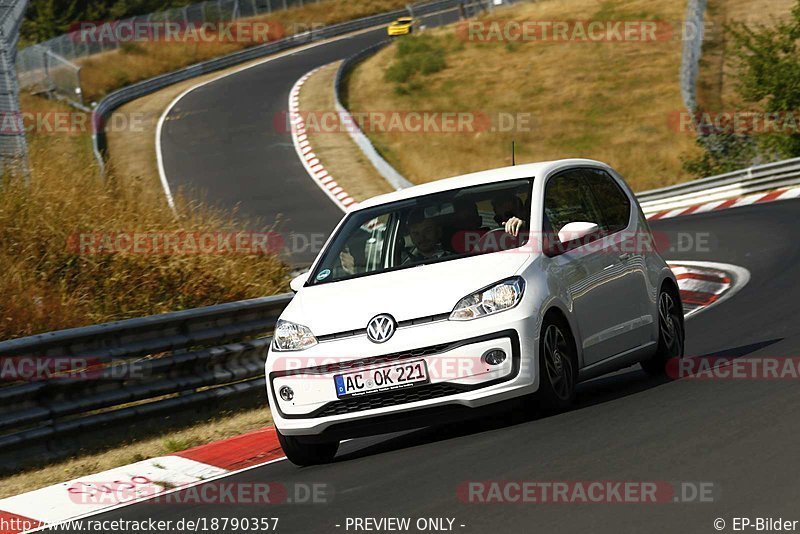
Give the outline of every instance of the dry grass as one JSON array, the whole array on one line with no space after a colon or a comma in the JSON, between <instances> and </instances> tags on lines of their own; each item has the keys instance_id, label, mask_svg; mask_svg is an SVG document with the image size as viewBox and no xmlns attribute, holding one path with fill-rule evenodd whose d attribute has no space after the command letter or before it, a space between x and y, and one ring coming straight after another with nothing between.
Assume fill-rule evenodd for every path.
<instances>
[{"instance_id":1,"label":"dry grass","mask_svg":"<svg viewBox=\"0 0 800 534\"><path fill-rule=\"evenodd\" d=\"M302 87L300 95L300 110L303 116L313 115L319 119L326 117L336 117L326 123L325 131L308 129L309 141L317 157L341 187L357 201L393 191L391 185L387 183L353 142L346 130L339 120L335 105L333 84L340 61L319 69Z\"/></svg>"},{"instance_id":2,"label":"dry grass","mask_svg":"<svg viewBox=\"0 0 800 534\"><path fill-rule=\"evenodd\" d=\"M42 468L32 469L0 479L0 499L48 486L55 483L69 480L175 452L237 435L262 428L272 423L270 411L264 407L252 410L222 415L213 420L158 436L131 443L119 445L108 451L75 457Z\"/></svg>"},{"instance_id":3,"label":"dry grass","mask_svg":"<svg viewBox=\"0 0 800 534\"><path fill-rule=\"evenodd\" d=\"M277 293L286 290L286 267L273 256L253 255L196 254L192 255L108 254L86 255L69 246L71 235L87 232L118 232L233 231L253 227L229 214L224 214L199 205L179 201L179 217L175 217L167 206L157 182L148 179L118 180L112 175L104 181L98 173L87 132L73 135L33 132L29 136L31 161L33 169L29 188L20 180L6 179L0 199L0 312L0 339L119 319L146 315ZM71 112L70 108L37 97L24 96L22 108L31 113Z\"/></svg>"},{"instance_id":4,"label":"dry grass","mask_svg":"<svg viewBox=\"0 0 800 534\"><path fill-rule=\"evenodd\" d=\"M515 44L462 42L452 27L429 31L433 35L440 36L447 49L445 70L424 77L424 89L402 96L395 93L392 85L384 80L384 71L396 52L396 44L376 55L356 70L349 85L351 110L391 110L470 111L492 115L498 112L532 113L534 126L530 131L441 134L395 133L370 136L386 158L413 182L420 183L447 176L510 164L511 141L517 140L517 162L529 162L568 157L587 157L603 160L618 168L637 190L672 184L688 178L682 174L680 155L696 151L691 134L675 132L667 122L672 113L683 110L677 78L682 47L679 39L645 43L554 43L528 42ZM538 3L521 5L510 11L496 11L493 17L500 20L631 19L682 20L684 4L670 0L628 0L613 2L590 0L544 0Z\"/></svg>"},{"instance_id":5,"label":"dry grass","mask_svg":"<svg viewBox=\"0 0 800 534\"><path fill-rule=\"evenodd\" d=\"M706 23L710 30L707 34L701 62L701 73L698 85L698 101L703 108L714 111L730 111L738 108L741 104L736 91L736 73L729 59L729 37L725 27L733 22L742 22L748 24L769 24L773 20L787 17L797 0L709 0L706 19Z\"/></svg>"},{"instance_id":6,"label":"dry grass","mask_svg":"<svg viewBox=\"0 0 800 534\"><path fill-rule=\"evenodd\" d=\"M257 44L249 36L240 40L234 39L205 40L201 42L150 42L130 43L120 49L97 55L78 61L82 68L81 81L84 97L88 102L95 101L114 89L198 62L227 54ZM276 12L270 15L241 19L242 23L256 22L269 24L269 40L304 31L309 28L336 23L404 7L406 0L324 0L320 2Z\"/></svg>"}]
</instances>

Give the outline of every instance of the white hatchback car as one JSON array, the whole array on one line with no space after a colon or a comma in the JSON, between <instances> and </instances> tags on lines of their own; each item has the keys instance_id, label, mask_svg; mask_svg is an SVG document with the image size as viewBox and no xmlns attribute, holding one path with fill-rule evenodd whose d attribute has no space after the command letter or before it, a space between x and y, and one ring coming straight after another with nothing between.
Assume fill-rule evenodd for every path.
<instances>
[{"instance_id":1,"label":"white hatchback car","mask_svg":"<svg viewBox=\"0 0 800 534\"><path fill-rule=\"evenodd\" d=\"M267 390L280 442L288 458L299 466L332 461L342 439L430 425L471 414L475 408L516 398L554 412L563 409L574 399L576 383L640 362L649 373L662 373L667 359L683 357L683 313L676 278L656 250L644 214L623 179L606 164L589 160L567 160L502 168L429 183L367 200L345 215L308 272L291 282L297 294L279 318L266 364Z\"/></svg>"}]
</instances>

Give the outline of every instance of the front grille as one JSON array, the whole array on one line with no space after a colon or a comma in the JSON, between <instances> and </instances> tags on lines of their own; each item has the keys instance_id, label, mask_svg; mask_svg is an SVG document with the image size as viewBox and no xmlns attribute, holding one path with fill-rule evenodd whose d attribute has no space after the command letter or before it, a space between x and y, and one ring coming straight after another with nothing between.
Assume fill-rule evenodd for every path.
<instances>
[{"instance_id":1,"label":"front grille","mask_svg":"<svg viewBox=\"0 0 800 534\"><path fill-rule=\"evenodd\" d=\"M434 354L441 352L448 348L451 344L441 344L433 346L397 353L390 354L347 361L331 363L309 368L301 369L288 373L280 373L283 374L328 374L341 372L379 364L390 363L401 360L412 358L417 358Z\"/></svg>"},{"instance_id":2,"label":"front grille","mask_svg":"<svg viewBox=\"0 0 800 534\"><path fill-rule=\"evenodd\" d=\"M423 324L447 320L451 312L426 316L397 322L398 329ZM316 336L319 342L323 342L352 337L363 335L366 335L366 328L352 330Z\"/></svg>"},{"instance_id":3,"label":"front grille","mask_svg":"<svg viewBox=\"0 0 800 534\"><path fill-rule=\"evenodd\" d=\"M411 387L391 392L368 395L328 403L310 416L315 417L322 417L345 414L415 402L438 398L459 393L464 389L452 384L440 383Z\"/></svg>"}]
</instances>

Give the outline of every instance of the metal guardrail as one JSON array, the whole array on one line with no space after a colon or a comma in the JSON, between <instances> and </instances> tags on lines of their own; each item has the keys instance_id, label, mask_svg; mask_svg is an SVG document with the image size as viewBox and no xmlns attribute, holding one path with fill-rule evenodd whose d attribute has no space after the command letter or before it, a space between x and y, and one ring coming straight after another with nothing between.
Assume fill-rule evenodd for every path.
<instances>
[{"instance_id":1,"label":"metal guardrail","mask_svg":"<svg viewBox=\"0 0 800 534\"><path fill-rule=\"evenodd\" d=\"M218 413L222 407L258 406L267 403L263 379L266 354L271 338L267 337L292 295L286 294L55 332L0 342L0 471L17 470L21 466L43 458L58 458L88 446L99 437L106 446L113 442L109 437L116 434L117 440L129 437L130 428L140 430L150 422L162 423L164 419L195 418L204 407Z\"/></svg>"},{"instance_id":2,"label":"metal guardrail","mask_svg":"<svg viewBox=\"0 0 800 534\"><path fill-rule=\"evenodd\" d=\"M698 203L733 198L738 196L792 186L800 184L800 157L787 160L755 166L742 170L648 191L636 194L645 213L690 206Z\"/></svg>"},{"instance_id":3,"label":"metal guardrail","mask_svg":"<svg viewBox=\"0 0 800 534\"><path fill-rule=\"evenodd\" d=\"M170 85L192 78L309 43L388 23L407 12L403 9L320 28L272 42L246 49L221 57L201 62L173 72L165 74L124 87L109 94L99 102L93 113L94 134L93 139L94 151L99 164L104 167L104 157L107 148L104 125L109 115L116 109L126 103L159 90ZM461 0L436 0L436 1L409 6L417 17L458 6Z\"/></svg>"}]
</instances>

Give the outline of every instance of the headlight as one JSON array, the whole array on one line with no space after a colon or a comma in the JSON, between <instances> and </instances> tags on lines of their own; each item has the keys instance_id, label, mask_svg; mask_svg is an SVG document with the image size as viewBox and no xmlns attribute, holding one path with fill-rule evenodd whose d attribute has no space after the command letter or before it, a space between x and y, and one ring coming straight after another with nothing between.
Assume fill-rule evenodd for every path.
<instances>
[{"instance_id":1,"label":"headlight","mask_svg":"<svg viewBox=\"0 0 800 534\"><path fill-rule=\"evenodd\" d=\"M278 320L275 329L273 337L273 348L278 351L291 351L304 350L317 344L317 340L308 327L283 320Z\"/></svg>"},{"instance_id":2,"label":"headlight","mask_svg":"<svg viewBox=\"0 0 800 534\"><path fill-rule=\"evenodd\" d=\"M521 299L524 291L525 284L523 278L515 277L501 282L491 287L472 294L460 300L450 315L450 320L470 320L511 309L517 305Z\"/></svg>"}]
</instances>

